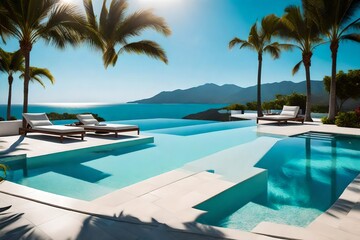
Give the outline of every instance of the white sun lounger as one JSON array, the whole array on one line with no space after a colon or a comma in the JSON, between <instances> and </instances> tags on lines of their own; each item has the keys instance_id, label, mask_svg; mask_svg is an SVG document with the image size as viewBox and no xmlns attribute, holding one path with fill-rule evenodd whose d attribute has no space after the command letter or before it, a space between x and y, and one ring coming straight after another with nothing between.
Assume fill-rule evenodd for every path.
<instances>
[{"instance_id":1,"label":"white sun lounger","mask_svg":"<svg viewBox=\"0 0 360 240\"><path fill-rule=\"evenodd\" d=\"M138 126L134 125L116 124L108 124L100 123L94 118L92 114L78 114L77 117L82 125L78 125L80 126L86 131L88 131L100 133L106 133L111 132L115 133L115 137L118 137L118 133L121 132L127 132L136 131L138 135L140 131Z\"/></svg>"},{"instance_id":2,"label":"white sun lounger","mask_svg":"<svg viewBox=\"0 0 360 240\"><path fill-rule=\"evenodd\" d=\"M273 121L279 122L278 123L282 122L287 123L287 121L298 121L304 123L304 119L302 116L298 116L299 111L300 107L298 106L283 106L283 108L280 114L281 115L268 115L261 117L257 117L257 122L258 124L259 120Z\"/></svg>"},{"instance_id":3,"label":"white sun lounger","mask_svg":"<svg viewBox=\"0 0 360 240\"><path fill-rule=\"evenodd\" d=\"M45 134L54 135L59 135L60 137L60 142L63 142L63 137L66 136L70 136L75 137L75 135L80 135L81 140L85 139L84 138L85 132L83 128L79 127L74 127L59 125L53 125L49 120L46 114L44 113L24 113L22 114L27 123L25 128L20 128L19 130L20 134L25 135L29 132L41 133Z\"/></svg>"}]
</instances>

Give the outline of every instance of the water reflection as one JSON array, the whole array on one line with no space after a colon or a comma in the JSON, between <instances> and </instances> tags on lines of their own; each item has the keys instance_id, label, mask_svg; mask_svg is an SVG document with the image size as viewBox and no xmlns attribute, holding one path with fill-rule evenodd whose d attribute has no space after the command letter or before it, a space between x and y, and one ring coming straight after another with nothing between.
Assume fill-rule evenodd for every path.
<instances>
[{"instance_id":1,"label":"water reflection","mask_svg":"<svg viewBox=\"0 0 360 240\"><path fill-rule=\"evenodd\" d=\"M284 139L277 142L274 146L263 158L259 160L255 167L267 169L268 173L268 188L266 197L257 197L247 204L242 203L232 207L234 210L232 214L223 215L217 219L202 219L203 222L219 226L247 230L251 230L259 223L263 221L268 221L298 226L306 226L327 209L337 200L343 191L349 184L360 172L359 156L360 150L360 138L341 135L336 135L311 132L298 136Z\"/></svg>"}]
</instances>

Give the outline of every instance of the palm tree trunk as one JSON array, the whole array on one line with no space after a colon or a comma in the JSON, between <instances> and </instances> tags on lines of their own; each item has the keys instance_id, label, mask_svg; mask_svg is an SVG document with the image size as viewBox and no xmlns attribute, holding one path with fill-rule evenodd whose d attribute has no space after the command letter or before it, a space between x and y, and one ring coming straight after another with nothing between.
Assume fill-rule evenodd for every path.
<instances>
[{"instance_id":1,"label":"palm tree trunk","mask_svg":"<svg viewBox=\"0 0 360 240\"><path fill-rule=\"evenodd\" d=\"M335 120L336 112L336 81L337 61L337 53L339 45L339 43L337 42L332 42L330 47L332 55L332 68L331 79L330 88L329 103L329 107L328 120L334 121Z\"/></svg>"},{"instance_id":2,"label":"palm tree trunk","mask_svg":"<svg viewBox=\"0 0 360 240\"><path fill-rule=\"evenodd\" d=\"M262 54L259 54L258 57L258 70L257 87L257 115L258 117L262 117L263 115L261 105L261 81L262 63Z\"/></svg>"},{"instance_id":3,"label":"palm tree trunk","mask_svg":"<svg viewBox=\"0 0 360 240\"><path fill-rule=\"evenodd\" d=\"M13 76L10 74L8 78L9 87L8 91L8 95L7 112L7 120L10 120L11 116L11 104L12 94L12 90Z\"/></svg>"},{"instance_id":4,"label":"palm tree trunk","mask_svg":"<svg viewBox=\"0 0 360 240\"><path fill-rule=\"evenodd\" d=\"M303 61L305 69L306 75L306 95L307 93L306 101L305 120L305 121L310 122L312 122L313 121L311 117L311 103L312 99L311 92L311 79L310 74L311 60L312 54L311 52L309 53L304 53L303 56Z\"/></svg>"},{"instance_id":5,"label":"palm tree trunk","mask_svg":"<svg viewBox=\"0 0 360 240\"><path fill-rule=\"evenodd\" d=\"M25 42L21 42L20 45L20 47L24 56L25 60L24 82L24 87L23 91L24 95L23 104L23 113L27 113L28 111L28 95L30 76L30 52L32 47L30 43ZM23 120L23 125L24 129L26 126L26 122L24 118Z\"/></svg>"},{"instance_id":6,"label":"palm tree trunk","mask_svg":"<svg viewBox=\"0 0 360 240\"><path fill-rule=\"evenodd\" d=\"M311 117L311 85L310 70L310 66L305 66L306 76L306 94L307 92L306 103L305 120L306 121L311 122L313 121Z\"/></svg>"}]
</instances>

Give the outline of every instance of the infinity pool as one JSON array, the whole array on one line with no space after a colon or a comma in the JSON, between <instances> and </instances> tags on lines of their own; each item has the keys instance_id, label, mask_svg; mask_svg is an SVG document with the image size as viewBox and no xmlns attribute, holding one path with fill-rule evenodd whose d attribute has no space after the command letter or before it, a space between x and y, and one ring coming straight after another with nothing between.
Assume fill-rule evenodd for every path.
<instances>
[{"instance_id":1,"label":"infinity pool","mask_svg":"<svg viewBox=\"0 0 360 240\"><path fill-rule=\"evenodd\" d=\"M53 155L44 162L42 157L42 166L32 167L27 167L27 178L22 169L10 168L8 180L34 188L62 195L85 200L92 200L118 189L183 166L187 163L222 150L254 140L259 136L255 130L255 123L251 121L238 121L222 123L217 122L174 119L146 119L148 120L125 121L129 124L137 124L142 130L142 135L154 136L155 143L132 147L116 149L92 149L87 151L79 150ZM38 161L36 157L27 159L28 163Z\"/></svg>"},{"instance_id":2,"label":"infinity pool","mask_svg":"<svg viewBox=\"0 0 360 240\"><path fill-rule=\"evenodd\" d=\"M10 168L9 180L30 187L62 195L85 200L92 200L118 189L175 169L218 152L236 147L244 148L240 161L246 161L254 157L253 153L265 148L262 144L253 145L264 140L274 142L270 150L264 150L265 154L257 158L253 166L267 171L267 190L245 203L233 196L245 196L247 192L235 193L222 193L231 200L232 204L226 206L226 211L221 207L226 204L215 201L213 205L206 202L196 207L209 212L199 218L199 222L223 227L250 230L262 221L268 221L299 226L305 226L330 207L348 185L360 172L360 138L341 135L310 133L287 138L271 135L257 134L255 121L218 122L172 119L148 119L146 120L126 121L126 123L139 125L143 135L153 136L156 143L124 148L112 149L95 148L87 150L77 150L52 156L40 165L33 167L27 166L24 177L24 169ZM223 169L236 167L219 162ZM246 171L239 161L238 167ZM27 161L37 161L35 156ZM266 177L263 183L266 187Z\"/></svg>"}]
</instances>

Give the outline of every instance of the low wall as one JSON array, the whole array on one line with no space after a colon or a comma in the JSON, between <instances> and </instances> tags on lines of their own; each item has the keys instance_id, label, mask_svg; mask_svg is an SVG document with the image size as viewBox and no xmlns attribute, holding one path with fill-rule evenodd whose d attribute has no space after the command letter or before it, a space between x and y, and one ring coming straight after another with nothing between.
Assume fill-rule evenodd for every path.
<instances>
[{"instance_id":1,"label":"low wall","mask_svg":"<svg viewBox=\"0 0 360 240\"><path fill-rule=\"evenodd\" d=\"M22 127L22 120L15 120L11 121L0 121L0 136L6 136L19 135L19 128Z\"/></svg>"}]
</instances>

